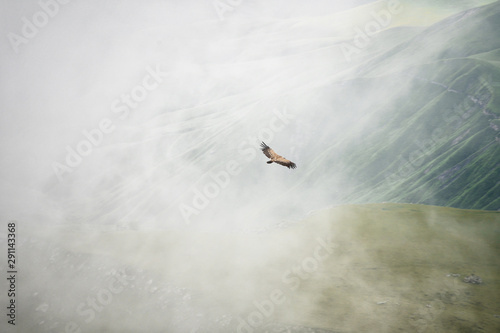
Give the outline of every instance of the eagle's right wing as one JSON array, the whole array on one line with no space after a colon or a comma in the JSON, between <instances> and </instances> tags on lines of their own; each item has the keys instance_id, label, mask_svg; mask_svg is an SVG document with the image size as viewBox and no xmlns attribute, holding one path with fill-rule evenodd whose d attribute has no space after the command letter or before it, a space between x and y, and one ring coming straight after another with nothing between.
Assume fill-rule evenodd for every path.
<instances>
[{"instance_id":1,"label":"eagle's right wing","mask_svg":"<svg viewBox=\"0 0 500 333\"><path fill-rule=\"evenodd\" d=\"M280 156L278 159L274 160L274 162L292 169L294 169L296 168L296 164L289 160L285 158Z\"/></svg>"}]
</instances>

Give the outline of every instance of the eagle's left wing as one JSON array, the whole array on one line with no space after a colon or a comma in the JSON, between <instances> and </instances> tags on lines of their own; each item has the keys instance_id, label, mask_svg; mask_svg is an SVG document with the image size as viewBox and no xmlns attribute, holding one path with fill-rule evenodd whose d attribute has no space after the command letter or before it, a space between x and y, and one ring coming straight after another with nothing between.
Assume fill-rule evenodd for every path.
<instances>
[{"instance_id":1,"label":"eagle's left wing","mask_svg":"<svg viewBox=\"0 0 500 333\"><path fill-rule=\"evenodd\" d=\"M282 157L277 154L268 146L263 142L261 144L262 149L261 147L262 152L263 150L264 155L271 159L274 159L278 157Z\"/></svg>"}]
</instances>

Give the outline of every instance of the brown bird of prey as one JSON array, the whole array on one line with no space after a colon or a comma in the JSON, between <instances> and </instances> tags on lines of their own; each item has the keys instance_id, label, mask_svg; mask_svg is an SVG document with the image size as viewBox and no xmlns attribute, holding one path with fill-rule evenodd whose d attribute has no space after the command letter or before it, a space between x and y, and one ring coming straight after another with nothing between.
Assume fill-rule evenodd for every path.
<instances>
[{"instance_id":1,"label":"brown bird of prey","mask_svg":"<svg viewBox=\"0 0 500 333\"><path fill-rule=\"evenodd\" d=\"M274 162L287 167L290 169L290 168L294 169L296 168L296 164L285 158L277 154L268 146L263 142L261 144L261 150L263 151L264 155L268 157L270 160L266 163L270 164Z\"/></svg>"}]
</instances>

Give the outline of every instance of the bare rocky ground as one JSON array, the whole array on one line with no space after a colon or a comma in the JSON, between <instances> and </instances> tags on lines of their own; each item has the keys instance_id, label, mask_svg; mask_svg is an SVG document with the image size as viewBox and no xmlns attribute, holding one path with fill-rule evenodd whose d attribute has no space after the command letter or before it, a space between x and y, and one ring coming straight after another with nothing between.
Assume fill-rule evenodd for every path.
<instances>
[{"instance_id":1,"label":"bare rocky ground","mask_svg":"<svg viewBox=\"0 0 500 333\"><path fill-rule=\"evenodd\" d=\"M79 232L60 232L56 238L41 234L20 240L19 256L23 258L19 283L20 293L19 332L193 332L260 332L264 333L327 332L492 332L500 329L500 303L497 296L500 292L499 243L500 214L493 212L471 211L426 206L385 204L377 205L342 206L320 212L303 222L290 224L261 233L201 234L180 237L184 233L128 231L86 234ZM328 238L328 244L318 240Z\"/></svg>"}]
</instances>

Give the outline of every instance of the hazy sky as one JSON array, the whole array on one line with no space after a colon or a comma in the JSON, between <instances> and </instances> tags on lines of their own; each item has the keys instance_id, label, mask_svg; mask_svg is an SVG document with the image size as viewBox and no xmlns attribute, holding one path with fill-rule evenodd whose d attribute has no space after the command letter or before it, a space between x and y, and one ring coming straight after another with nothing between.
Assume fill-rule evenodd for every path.
<instances>
[{"instance_id":1,"label":"hazy sky","mask_svg":"<svg viewBox=\"0 0 500 333\"><path fill-rule=\"evenodd\" d=\"M42 201L55 178L54 163L64 163L69 147L74 150L85 137L83 131L91 132L105 118L113 121L113 131L99 143L74 171L64 173L64 181L56 185L67 200L69 191L76 198L103 180L95 173L118 167L125 178L130 176L121 159L127 157L132 164L147 159L141 165L140 178L151 172L149 163L177 163L161 155L150 156L143 146L141 157L125 151L139 141L154 150L182 145L182 139L197 136L176 135L161 139L162 129L154 125L162 116L170 132L181 129L167 117L173 117L178 121L192 121L194 132L206 130L219 131L223 120L246 126L249 132L258 132L261 120L268 121L273 109L287 107L279 104L282 97L270 99L273 94L283 94L285 85L304 78L293 74L296 65L315 81L325 58L322 54L311 63L287 43L295 39L299 49L313 32L307 25L312 21L305 19L306 29L290 30L295 22L283 21L284 26L268 20L323 15L348 8L353 2L318 1L311 3L276 1L242 1L225 11L210 1L150 1L139 4L135 1L94 3L73 1L66 4L50 1L43 6L34 1L2 2L2 75L0 89L3 110L1 116L1 147L4 157L1 161L2 196L5 200L7 215L13 218L16 214L41 213L47 203ZM152 70L161 76L161 82L127 115L115 110L124 105L123 94L129 94ZM221 141L237 145L245 141L237 135L223 137L215 135ZM186 176L189 180L176 182L186 185L191 182L193 176ZM288 135L279 139L285 143L293 139ZM297 56L281 58L288 53ZM181 191L189 191L191 185ZM288 143L281 149L290 148Z\"/></svg>"},{"instance_id":2,"label":"hazy sky","mask_svg":"<svg viewBox=\"0 0 500 333\"><path fill-rule=\"evenodd\" d=\"M69 215L83 223L124 223L149 220L156 225L179 223L193 204L198 190L203 191L232 160L237 164L229 185L216 194L214 200L195 215L214 222L208 210L217 215L226 206L237 207L241 214L256 207L279 207L279 201L292 200L296 209L308 211L328 204L338 189L317 190L314 196L303 199L294 194L309 188L302 181L315 163L304 163L319 153L356 120L365 108L394 99L394 95L377 91L366 92L363 99L347 100L333 93L333 88L356 62L348 58L340 45L356 36L358 27L377 26L373 13L388 10L389 2L381 1L371 6L352 11L345 10L366 1L232 1L230 5L215 1L105 1L96 6L93 2L71 1L46 1L2 2L2 22L0 98L2 104L0 140L2 153L0 178L4 217L66 221ZM438 19L435 12L406 1L387 21L387 28ZM297 161L299 169L292 172L274 165L267 165L257 146L263 139L280 154ZM359 51L359 57L377 50L377 43ZM412 61L405 59L389 65L393 71ZM325 165L313 171L322 174L330 167ZM264 195L253 191L262 189L268 187ZM292 197L280 195L284 191Z\"/></svg>"}]
</instances>

